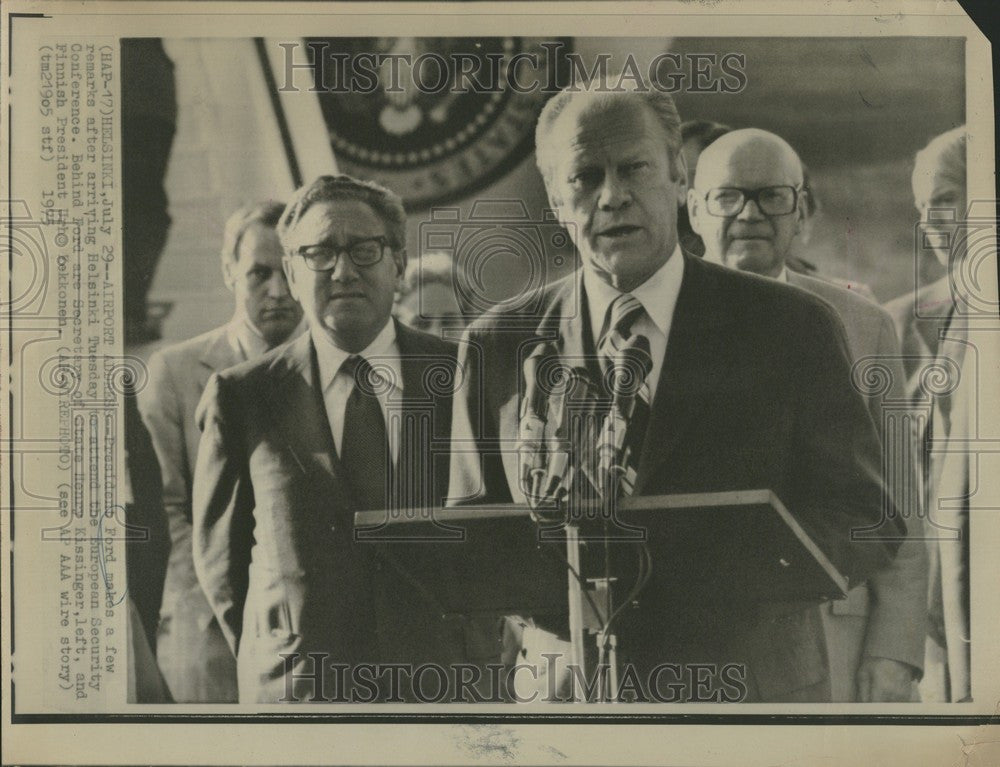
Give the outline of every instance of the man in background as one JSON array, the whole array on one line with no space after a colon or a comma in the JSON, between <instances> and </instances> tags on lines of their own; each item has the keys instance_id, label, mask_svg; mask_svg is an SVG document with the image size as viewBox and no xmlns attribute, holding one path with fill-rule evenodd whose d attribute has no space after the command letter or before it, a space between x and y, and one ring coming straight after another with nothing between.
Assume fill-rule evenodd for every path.
<instances>
[{"instance_id":1,"label":"man in background","mask_svg":"<svg viewBox=\"0 0 1000 767\"><path fill-rule=\"evenodd\" d=\"M973 433L978 384L967 319L973 282L962 274L970 236L961 227L967 215L967 134L964 124L936 137L916 155L912 181L914 201L922 219L921 244L927 243L946 272L944 277L888 304L900 331L908 363L908 392L917 403L926 402L933 392L926 390L921 378L929 363L958 375L955 388L933 397L926 431L921 436L925 448L924 463L925 530L930 556L930 583L928 593L929 627L925 654L926 673L921 685L922 698L934 702L971 700L971 663L969 543L971 497L986 495L990 474L980 465L976 474L967 448L947 449L950 442L960 446Z\"/></svg>"},{"instance_id":2,"label":"man in background","mask_svg":"<svg viewBox=\"0 0 1000 767\"><path fill-rule=\"evenodd\" d=\"M687 194L692 226L705 242L707 260L791 284L822 298L836 310L845 327L852 361L867 360L890 368L891 386L888 397L904 401L904 379L897 339L890 316L878 306L850 290L789 270L785 263L802 225L806 206L802 165L796 152L782 138L760 129L741 129L718 138L701 155L693 189ZM822 609L831 667L833 702L910 701L913 681L922 670L923 620L927 564L923 544L910 538L887 569L875 574L868 583L852 590L846 600L829 603ZM916 520L915 474L904 463L903 476L888 478L890 487L903 487L896 500L909 499L915 503L901 510L911 523L911 532L920 530ZM884 444L886 438L881 395L868 397L868 407ZM908 434L893 436L890 466L900 466L898 456L910 457ZM799 330L791 326L785 330L790 336Z\"/></svg>"},{"instance_id":3,"label":"man in background","mask_svg":"<svg viewBox=\"0 0 1000 767\"><path fill-rule=\"evenodd\" d=\"M211 374L256 357L296 335L302 328L302 311L291 296L281 267L282 252L275 228L285 205L269 201L243 207L231 215L225 226L221 262L225 283L234 296L234 314L230 322L195 338L157 351L149 361L149 383L140 396L140 409L151 435L163 478L163 498L170 529L171 549L163 592L156 657L175 702L236 702L236 664L213 613L201 590L194 571L191 536L193 475L200 436L195 417L198 402Z\"/></svg>"},{"instance_id":4,"label":"man in background","mask_svg":"<svg viewBox=\"0 0 1000 767\"><path fill-rule=\"evenodd\" d=\"M445 329L459 331L464 328L466 319L456 292L461 289L461 279L452 257L446 253L431 252L409 261L397 292L394 315L411 327L440 337Z\"/></svg>"}]
</instances>

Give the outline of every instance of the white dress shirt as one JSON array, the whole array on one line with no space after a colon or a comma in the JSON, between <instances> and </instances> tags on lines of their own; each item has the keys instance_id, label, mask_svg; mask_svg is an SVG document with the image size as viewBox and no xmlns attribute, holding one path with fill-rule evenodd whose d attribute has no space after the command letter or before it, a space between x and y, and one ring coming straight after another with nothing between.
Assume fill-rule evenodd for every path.
<instances>
[{"instance_id":1,"label":"white dress shirt","mask_svg":"<svg viewBox=\"0 0 1000 767\"><path fill-rule=\"evenodd\" d=\"M647 378L650 394L655 397L665 355L672 320L684 273L683 257L678 244L668 260L642 284L630 292L642 305L645 311L632 327L632 333L644 335L649 341L653 366ZM599 343L610 304L622 293L608 284L585 265L583 269L583 279L594 342Z\"/></svg>"},{"instance_id":2,"label":"white dress shirt","mask_svg":"<svg viewBox=\"0 0 1000 767\"><path fill-rule=\"evenodd\" d=\"M321 331L311 333L316 351L325 407L338 457L342 454L342 449L346 404L355 384L354 375L343 370L343 364L352 354L337 347L326 333ZM399 409L403 390L402 370L394 323L390 319L369 346L359 353L374 369L376 373L392 382L392 387L378 387L376 393L386 425L386 431L393 461L398 457L399 429L398 419L390 419L390 408Z\"/></svg>"}]
</instances>

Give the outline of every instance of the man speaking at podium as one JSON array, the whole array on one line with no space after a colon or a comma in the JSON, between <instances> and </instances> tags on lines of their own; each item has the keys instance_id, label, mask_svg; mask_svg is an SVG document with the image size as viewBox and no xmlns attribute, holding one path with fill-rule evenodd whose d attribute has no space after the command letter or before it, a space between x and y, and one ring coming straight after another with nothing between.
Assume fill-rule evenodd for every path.
<instances>
[{"instance_id":1,"label":"man speaking at podium","mask_svg":"<svg viewBox=\"0 0 1000 767\"><path fill-rule=\"evenodd\" d=\"M623 354L650 361L639 367L633 406L629 407L619 494L651 495L761 489L773 491L842 574L854 582L885 566L895 553L895 543L851 540L851 530L878 526L884 510L879 441L861 395L852 388L844 328L828 305L802 291L685 256L678 247L677 214L686 196L686 173L680 153L680 120L670 95L652 89L610 90L599 83L555 95L542 111L536 131L537 160L551 204L583 256L580 271L546 287L531 311L490 311L470 326L459 351L464 380L455 395L450 502L526 502L519 452L524 350L536 339L550 338L557 353L572 364L581 359L595 381L607 380L608 359ZM655 607L660 595L646 591L619 638L619 661L643 672L661 663L740 669L744 701L829 701L830 683L822 626L816 602L756 605L720 616L713 622ZM537 657L538 649L521 645L518 658ZM906 529L896 516L880 530ZM544 626L566 639L565 625ZM705 536L714 535L706 517Z\"/></svg>"}]
</instances>

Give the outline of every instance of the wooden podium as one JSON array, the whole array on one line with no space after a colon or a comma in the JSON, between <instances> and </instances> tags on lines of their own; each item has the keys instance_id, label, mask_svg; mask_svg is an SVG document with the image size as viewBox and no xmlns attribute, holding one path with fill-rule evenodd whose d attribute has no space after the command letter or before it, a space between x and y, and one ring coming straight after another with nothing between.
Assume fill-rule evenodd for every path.
<instances>
[{"instance_id":1,"label":"wooden podium","mask_svg":"<svg viewBox=\"0 0 1000 767\"><path fill-rule=\"evenodd\" d=\"M613 511L596 506L574 508L570 520L540 521L528 506L514 504L448 507L421 513L358 512L355 516L355 536L378 545L409 583L443 614L513 614L556 617L567 622L575 657L582 665L585 619L595 611L594 600L586 595L588 581L610 573L619 601L643 575L647 584L629 606L629 623L659 625L663 615L684 615L683 625L694 630L722 616L733 616L766 602L844 598L849 587L846 580L772 491L760 490L624 498ZM649 553L650 573L641 567L640 548Z\"/></svg>"}]
</instances>

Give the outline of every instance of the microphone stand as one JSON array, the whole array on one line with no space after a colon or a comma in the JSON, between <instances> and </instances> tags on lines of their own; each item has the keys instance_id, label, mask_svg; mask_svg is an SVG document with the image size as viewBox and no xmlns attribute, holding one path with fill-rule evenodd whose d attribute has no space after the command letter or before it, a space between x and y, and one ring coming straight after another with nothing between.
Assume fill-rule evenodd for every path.
<instances>
[{"instance_id":1,"label":"microphone stand","mask_svg":"<svg viewBox=\"0 0 1000 767\"><path fill-rule=\"evenodd\" d=\"M540 343L524 362L525 393L520 410L519 441L521 483L537 521L554 512L564 528L571 668L582 669L584 679L590 679L590 670L598 674L598 702L617 702L618 674L615 635L607 632L613 614L610 545L610 523L619 488L622 443L627 422L622 417L620 403L615 402L599 432L595 433L588 397L591 386L585 372L571 371L565 388L546 389L539 384L537 376L543 359L555 349ZM602 516L604 577L584 579L580 520L596 512ZM587 669L587 633L595 635L598 662L595 669ZM570 402L574 382L584 385L586 407L579 411ZM573 445L584 448L571 463L566 452ZM573 684L573 701L586 702L584 692ZM593 440L595 462L580 456L588 451L588 440ZM573 476L589 477L590 483L574 483ZM597 497L587 491L588 484Z\"/></svg>"}]
</instances>

